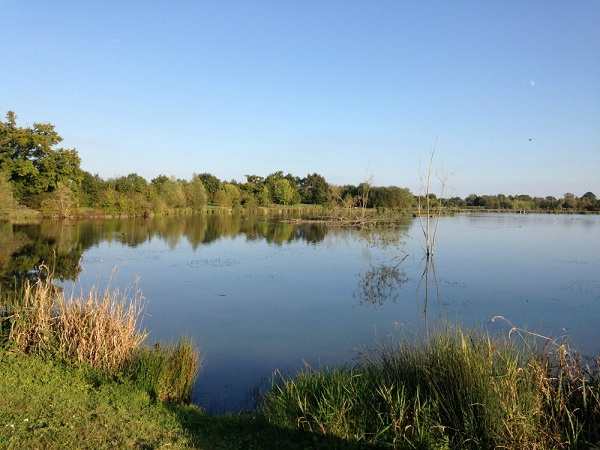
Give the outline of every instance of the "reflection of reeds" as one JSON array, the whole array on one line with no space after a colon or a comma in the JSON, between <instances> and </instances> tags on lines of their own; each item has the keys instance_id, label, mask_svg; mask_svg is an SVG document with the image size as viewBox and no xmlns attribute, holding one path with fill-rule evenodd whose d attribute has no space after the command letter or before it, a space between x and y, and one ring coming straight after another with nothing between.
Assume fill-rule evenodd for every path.
<instances>
[{"instance_id":1,"label":"reflection of reeds","mask_svg":"<svg viewBox=\"0 0 600 450\"><path fill-rule=\"evenodd\" d=\"M436 334L422 346L402 345L380 351L351 368L303 372L294 378L281 378L263 400L263 411L269 421L280 426L333 435L346 439L399 448L501 448L514 449L589 448L600 442L600 372L597 367L590 369L565 346L546 348L546 352L535 352L521 343L510 340L494 340L485 335L469 334L452 330Z\"/></svg>"},{"instance_id":2,"label":"reflection of reeds","mask_svg":"<svg viewBox=\"0 0 600 450\"><path fill-rule=\"evenodd\" d=\"M115 291L107 291L103 293L93 290L85 297L73 298L65 298L64 294L53 285L50 277L32 284L27 281L23 288L22 301L12 307L9 339L20 349L27 352L56 355L62 358L84 363L103 370L118 370L127 362L146 337L146 333L137 329L141 310L141 296L137 295L133 299L129 299Z\"/></svg>"}]
</instances>

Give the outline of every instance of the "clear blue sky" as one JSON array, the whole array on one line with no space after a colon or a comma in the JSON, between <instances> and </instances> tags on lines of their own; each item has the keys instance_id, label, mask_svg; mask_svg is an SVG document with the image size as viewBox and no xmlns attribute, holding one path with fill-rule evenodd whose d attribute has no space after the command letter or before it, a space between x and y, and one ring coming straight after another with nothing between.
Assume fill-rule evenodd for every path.
<instances>
[{"instance_id":1,"label":"clear blue sky","mask_svg":"<svg viewBox=\"0 0 600 450\"><path fill-rule=\"evenodd\" d=\"M67 146L78 148L85 168L106 177L136 172L148 177L164 173L188 178L193 172L209 171L220 177L241 179L245 173L266 174L279 169L301 175L317 170L334 183L358 182L372 173L376 184L397 184L417 188L419 166L437 138L438 163L449 176L451 194L528 192L538 195L593 191L600 195L600 1L405 2L401 1L148 1L38 1L0 0L0 40L3 45L0 72L0 111L15 110L24 125L40 120L55 123Z\"/></svg>"}]
</instances>

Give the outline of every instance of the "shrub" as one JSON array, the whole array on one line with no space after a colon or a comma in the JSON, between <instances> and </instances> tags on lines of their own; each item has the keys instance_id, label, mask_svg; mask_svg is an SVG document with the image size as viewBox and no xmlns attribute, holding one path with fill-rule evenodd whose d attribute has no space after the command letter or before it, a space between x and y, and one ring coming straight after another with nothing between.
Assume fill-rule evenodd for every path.
<instances>
[{"instance_id":1,"label":"shrub","mask_svg":"<svg viewBox=\"0 0 600 450\"><path fill-rule=\"evenodd\" d=\"M76 204L74 196L70 188L66 185L62 183L59 183L55 190L45 195L40 207L43 214L49 216L63 218L68 218L73 214Z\"/></svg>"}]
</instances>

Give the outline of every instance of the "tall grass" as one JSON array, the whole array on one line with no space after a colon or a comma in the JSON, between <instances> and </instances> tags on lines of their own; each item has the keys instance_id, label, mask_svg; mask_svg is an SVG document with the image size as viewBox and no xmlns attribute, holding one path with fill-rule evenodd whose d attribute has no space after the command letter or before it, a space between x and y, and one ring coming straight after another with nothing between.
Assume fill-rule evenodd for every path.
<instances>
[{"instance_id":1,"label":"tall grass","mask_svg":"<svg viewBox=\"0 0 600 450\"><path fill-rule=\"evenodd\" d=\"M181 339L176 345L145 347L141 345L147 337L146 332L139 329L139 321L142 309L142 297L138 294L130 297L117 291L105 291L91 290L87 296L65 298L62 291L53 285L51 276L47 276L34 283L25 282L12 298L0 305L1 319L0 326L5 342L26 353L40 355L86 366L92 368L90 376L97 377L126 378L143 388L157 400L171 402L189 402L200 364L199 353L190 339Z\"/></svg>"},{"instance_id":2,"label":"tall grass","mask_svg":"<svg viewBox=\"0 0 600 450\"><path fill-rule=\"evenodd\" d=\"M100 293L93 289L87 296L75 298L66 298L63 293L52 284L52 279L48 278L34 283L26 282L23 288L21 300L10 308L10 322L9 341L22 351L30 353L49 354L65 359L88 364L93 367L107 371L118 371L129 361L146 337L146 332L138 330L138 323L141 311L141 295L130 299L116 291L107 291Z\"/></svg>"},{"instance_id":3,"label":"tall grass","mask_svg":"<svg viewBox=\"0 0 600 450\"><path fill-rule=\"evenodd\" d=\"M304 371L294 378L280 377L263 401L262 411L269 421L280 426L313 431L355 441L401 448L497 448L514 449L587 448L598 441L600 422L598 377L562 350L544 354L535 354L507 340L497 341L483 335L467 335L459 330L437 334L422 346L401 345L379 351L352 367L320 371Z\"/></svg>"},{"instance_id":4,"label":"tall grass","mask_svg":"<svg viewBox=\"0 0 600 450\"><path fill-rule=\"evenodd\" d=\"M145 390L158 400L169 402L190 402L192 390L200 365L199 353L190 339L182 338L176 345L161 345L157 344L151 348L143 348L138 351L126 369L126 374Z\"/></svg>"}]
</instances>

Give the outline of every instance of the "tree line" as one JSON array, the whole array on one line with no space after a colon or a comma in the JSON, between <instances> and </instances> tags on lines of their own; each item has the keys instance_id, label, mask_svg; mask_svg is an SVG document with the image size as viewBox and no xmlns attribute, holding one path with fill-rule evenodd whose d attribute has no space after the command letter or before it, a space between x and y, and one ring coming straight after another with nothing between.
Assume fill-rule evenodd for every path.
<instances>
[{"instance_id":1,"label":"tree line","mask_svg":"<svg viewBox=\"0 0 600 450\"><path fill-rule=\"evenodd\" d=\"M506 195L502 194L494 195L478 195L472 194L463 199L456 197L442 200L445 206L454 207L467 207L497 210L540 211L600 211L600 201L593 192L586 192L580 198L572 193L565 193L563 197L557 198L553 196L537 197L533 197L529 195Z\"/></svg>"},{"instance_id":2,"label":"tree line","mask_svg":"<svg viewBox=\"0 0 600 450\"><path fill-rule=\"evenodd\" d=\"M209 205L233 208L239 207L248 208L303 204L350 208L379 208L409 210L417 205L418 198L406 188L394 186L382 187L373 186L368 181L355 185L338 186L330 184L322 175L315 173L300 177L279 170L267 176L247 175L245 182L222 180L210 173L196 173L188 180L162 175L149 180L135 173L113 178L105 179L82 169L79 155L76 150L61 147L62 138L51 123L35 123L29 127L18 126L15 112L9 111L4 121L0 121L0 214L21 206L41 211L49 215L69 217L84 209L98 210L108 214L140 215L159 214L178 209L202 210ZM559 200L553 197L536 198L527 195L509 196L502 195L486 196L471 195L465 198L436 199L433 194L430 199L440 206L461 208L466 207L493 209L537 210L600 210L600 202L593 193L587 192L581 198L569 193Z\"/></svg>"}]
</instances>

